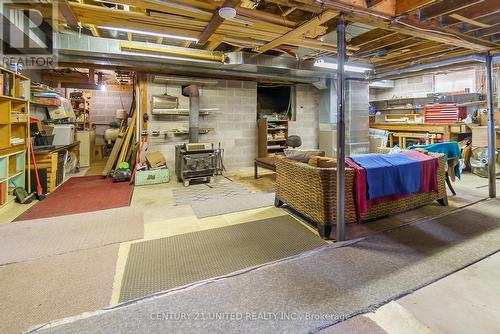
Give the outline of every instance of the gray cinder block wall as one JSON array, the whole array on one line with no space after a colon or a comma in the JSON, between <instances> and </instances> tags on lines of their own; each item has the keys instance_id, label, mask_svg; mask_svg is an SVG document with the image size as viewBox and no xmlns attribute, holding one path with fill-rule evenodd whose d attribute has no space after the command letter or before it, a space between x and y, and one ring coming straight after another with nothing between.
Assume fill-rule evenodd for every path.
<instances>
[{"instance_id":1,"label":"gray cinder block wall","mask_svg":"<svg viewBox=\"0 0 500 334\"><path fill-rule=\"evenodd\" d=\"M219 110L210 115L200 117L200 127L214 128L215 131L205 135L200 135L200 142L210 142L225 149L224 164L228 167L248 167L253 165L253 161L257 154L257 83L250 81L228 80L219 80L217 85L200 87L200 108L218 108ZM303 147L312 148L318 148L319 104L319 96L315 87L307 85L297 85L297 110L296 121L290 123L290 134L300 135L303 139ZM174 129L180 127L188 127L187 117L165 116L151 115L151 95L167 94L179 97L179 108L189 108L189 99L181 95L181 85L157 83L149 81L148 86L148 113L150 117L148 124L148 130L161 130ZM162 135L158 137L149 137L149 151L158 150L165 155L170 168L174 169L175 153L175 145L187 142L187 136L174 136L166 138Z\"/></svg>"}]
</instances>

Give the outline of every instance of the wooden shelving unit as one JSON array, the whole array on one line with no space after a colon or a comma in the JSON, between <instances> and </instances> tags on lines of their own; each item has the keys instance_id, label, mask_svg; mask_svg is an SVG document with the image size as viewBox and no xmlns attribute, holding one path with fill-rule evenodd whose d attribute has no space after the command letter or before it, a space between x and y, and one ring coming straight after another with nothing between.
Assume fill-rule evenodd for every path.
<instances>
[{"instance_id":1,"label":"wooden shelving unit","mask_svg":"<svg viewBox=\"0 0 500 334\"><path fill-rule=\"evenodd\" d=\"M288 137L288 120L272 120L260 119L257 121L258 127L258 157L267 157L283 151L287 147L285 144Z\"/></svg>"},{"instance_id":2,"label":"wooden shelving unit","mask_svg":"<svg viewBox=\"0 0 500 334\"><path fill-rule=\"evenodd\" d=\"M15 187L22 187L26 188L25 181L25 166L30 165L29 148L29 106L30 82L29 78L0 66L0 75L1 79L0 92L0 207L10 202L14 199L12 193Z\"/></svg>"},{"instance_id":3,"label":"wooden shelving unit","mask_svg":"<svg viewBox=\"0 0 500 334\"><path fill-rule=\"evenodd\" d=\"M76 116L76 122L78 130L91 130L92 128L90 109L91 92L82 92L82 97L78 98L74 97L70 97L71 103Z\"/></svg>"}]
</instances>

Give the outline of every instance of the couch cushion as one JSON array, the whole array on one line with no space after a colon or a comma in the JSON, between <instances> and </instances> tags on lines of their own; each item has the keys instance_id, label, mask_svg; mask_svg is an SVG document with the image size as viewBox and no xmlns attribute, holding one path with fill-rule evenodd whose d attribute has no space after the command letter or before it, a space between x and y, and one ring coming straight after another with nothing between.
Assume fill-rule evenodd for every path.
<instances>
[{"instance_id":1,"label":"couch cushion","mask_svg":"<svg viewBox=\"0 0 500 334\"><path fill-rule=\"evenodd\" d=\"M337 163L335 158L326 157L320 156L313 156L309 159L308 163L310 166L322 168L332 168L336 167Z\"/></svg>"},{"instance_id":2,"label":"couch cushion","mask_svg":"<svg viewBox=\"0 0 500 334\"><path fill-rule=\"evenodd\" d=\"M310 157L313 156L324 156L325 153L323 151L316 149L285 149L284 152L286 157L292 160L301 161L307 163L308 163Z\"/></svg>"}]
</instances>

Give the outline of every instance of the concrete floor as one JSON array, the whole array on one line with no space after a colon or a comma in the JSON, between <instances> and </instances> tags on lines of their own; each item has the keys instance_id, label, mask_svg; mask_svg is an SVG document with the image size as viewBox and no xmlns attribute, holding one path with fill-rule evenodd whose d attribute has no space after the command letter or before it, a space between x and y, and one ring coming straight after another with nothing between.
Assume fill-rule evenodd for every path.
<instances>
[{"instance_id":1,"label":"concrete floor","mask_svg":"<svg viewBox=\"0 0 500 334\"><path fill-rule=\"evenodd\" d=\"M494 316L500 313L500 254L496 254L473 265L419 290L412 294L383 306L373 313L360 316L368 318L388 333L500 333L500 319ZM189 205L175 205L172 189L183 186L175 181L166 184L135 187L130 207L144 208L144 239L154 239L236 224L288 214L286 210L270 207L233 213L200 219L196 217ZM264 173L260 180L254 180L252 167L228 171L227 177L254 191L272 191L274 184L274 174ZM470 174L464 174L462 180L453 184L459 195L456 200L487 197L487 180ZM117 304L123 273L130 245L136 241L121 243L117 263L112 295L110 305ZM12 203L0 210L0 223L8 223L30 206ZM85 175L86 170L82 169L78 175ZM218 182L227 182L222 176ZM315 230L306 225L315 233Z\"/></svg>"}]
</instances>

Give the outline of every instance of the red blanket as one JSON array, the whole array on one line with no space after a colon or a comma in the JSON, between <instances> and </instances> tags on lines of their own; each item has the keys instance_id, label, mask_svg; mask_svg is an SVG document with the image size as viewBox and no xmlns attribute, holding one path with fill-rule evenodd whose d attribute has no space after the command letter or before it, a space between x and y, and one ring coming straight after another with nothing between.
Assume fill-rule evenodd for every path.
<instances>
[{"instance_id":1,"label":"red blanket","mask_svg":"<svg viewBox=\"0 0 500 334\"><path fill-rule=\"evenodd\" d=\"M385 196L368 200L367 197L367 192L366 173L365 169L358 165L351 158L346 158L346 167L353 168L355 172L354 187L354 199L356 207L358 223L360 221L362 216L367 213L369 207L385 202L396 201L411 195L397 195ZM438 158L424 154L420 152L411 150L412 151L403 151L402 153L413 159L420 161L421 165L420 172L421 186L419 191L423 193L433 191L438 191L437 175L438 165Z\"/></svg>"}]
</instances>

